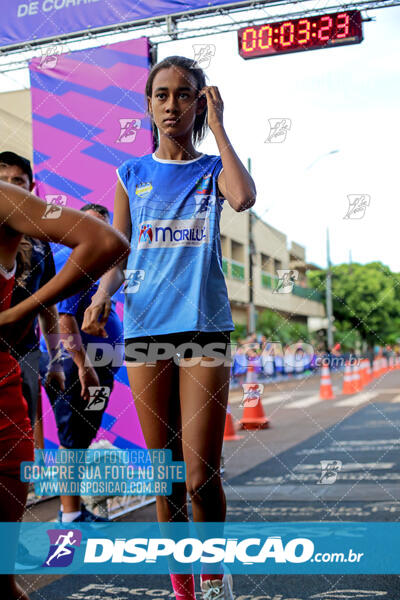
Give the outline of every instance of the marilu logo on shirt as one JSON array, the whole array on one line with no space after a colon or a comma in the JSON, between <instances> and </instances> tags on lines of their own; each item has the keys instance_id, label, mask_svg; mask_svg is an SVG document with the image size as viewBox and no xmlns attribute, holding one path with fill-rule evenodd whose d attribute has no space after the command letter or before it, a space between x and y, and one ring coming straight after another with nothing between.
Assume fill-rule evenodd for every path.
<instances>
[{"instance_id":1,"label":"marilu logo on shirt","mask_svg":"<svg viewBox=\"0 0 400 600\"><path fill-rule=\"evenodd\" d=\"M208 219L199 219L181 220L177 219L171 220L159 220L147 221L140 224L139 229L138 249L155 248L161 248L185 246L193 247L200 246L209 241L209 230Z\"/></svg>"}]
</instances>

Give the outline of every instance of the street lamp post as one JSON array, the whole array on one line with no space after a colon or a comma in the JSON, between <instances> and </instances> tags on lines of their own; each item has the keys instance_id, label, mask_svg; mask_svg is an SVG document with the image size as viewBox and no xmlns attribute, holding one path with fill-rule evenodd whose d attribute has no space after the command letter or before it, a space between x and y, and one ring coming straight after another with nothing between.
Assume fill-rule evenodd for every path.
<instances>
[{"instance_id":1,"label":"street lamp post","mask_svg":"<svg viewBox=\"0 0 400 600\"><path fill-rule=\"evenodd\" d=\"M249 294L248 317L248 330L249 334L255 333L256 327L256 317L254 301L253 267L253 256L255 253L255 248L253 232L253 218L254 218L252 209L250 207L248 218L248 257L249 279ZM251 158L248 158L248 171L251 175Z\"/></svg>"},{"instance_id":2,"label":"street lamp post","mask_svg":"<svg viewBox=\"0 0 400 600\"><path fill-rule=\"evenodd\" d=\"M330 248L329 229L327 229L327 236L326 240L327 248L327 262L326 285L326 303L328 324L327 333L327 338L328 350L331 351L333 347L334 343L333 336L333 327L332 323L333 319L332 298L332 276L330 254Z\"/></svg>"},{"instance_id":3,"label":"street lamp post","mask_svg":"<svg viewBox=\"0 0 400 600\"><path fill-rule=\"evenodd\" d=\"M333 332L333 318L332 295L332 274L330 256L330 250L329 229L327 228L326 246L327 250L327 262L326 285L326 308L328 324L327 331L327 340L328 350L331 351L334 345ZM319 155L305 170L307 171L311 169L320 159L337 153L340 151L336 149Z\"/></svg>"}]
</instances>

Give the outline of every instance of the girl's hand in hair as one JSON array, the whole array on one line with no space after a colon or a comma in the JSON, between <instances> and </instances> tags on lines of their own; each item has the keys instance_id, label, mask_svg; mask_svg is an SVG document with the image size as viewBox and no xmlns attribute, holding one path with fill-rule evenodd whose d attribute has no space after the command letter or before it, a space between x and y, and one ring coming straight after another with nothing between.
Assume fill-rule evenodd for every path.
<instances>
[{"instance_id":1,"label":"girl's hand in hair","mask_svg":"<svg viewBox=\"0 0 400 600\"><path fill-rule=\"evenodd\" d=\"M217 86L206 86L199 92L199 96L205 96L207 101L208 125L213 133L216 127L223 126L223 114L224 104Z\"/></svg>"}]
</instances>

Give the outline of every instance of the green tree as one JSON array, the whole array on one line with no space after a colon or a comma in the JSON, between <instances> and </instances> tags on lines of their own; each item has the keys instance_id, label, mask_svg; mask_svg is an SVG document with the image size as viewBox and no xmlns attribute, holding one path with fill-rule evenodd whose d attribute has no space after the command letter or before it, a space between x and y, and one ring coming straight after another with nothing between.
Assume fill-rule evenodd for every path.
<instances>
[{"instance_id":1,"label":"green tree","mask_svg":"<svg viewBox=\"0 0 400 600\"><path fill-rule=\"evenodd\" d=\"M332 267L332 288L333 308L336 330L336 341L350 342L355 343L354 332L370 344L377 344L381 345L395 342L400 336L400 277L380 262L372 262L365 265L356 263L339 265ZM308 271L308 279L310 286L324 292L326 284L326 270Z\"/></svg>"},{"instance_id":2,"label":"green tree","mask_svg":"<svg viewBox=\"0 0 400 600\"><path fill-rule=\"evenodd\" d=\"M269 341L279 341L283 344L290 344L300 339L307 342L309 337L308 329L306 324L290 320L290 318L285 318L278 313L269 309L266 309L259 315L257 323L257 331L259 331L266 336Z\"/></svg>"},{"instance_id":3,"label":"green tree","mask_svg":"<svg viewBox=\"0 0 400 600\"><path fill-rule=\"evenodd\" d=\"M239 339L244 339L247 335L247 329L246 325L239 323L234 323L235 327L235 329L231 334L231 342L233 343L237 343Z\"/></svg>"}]
</instances>

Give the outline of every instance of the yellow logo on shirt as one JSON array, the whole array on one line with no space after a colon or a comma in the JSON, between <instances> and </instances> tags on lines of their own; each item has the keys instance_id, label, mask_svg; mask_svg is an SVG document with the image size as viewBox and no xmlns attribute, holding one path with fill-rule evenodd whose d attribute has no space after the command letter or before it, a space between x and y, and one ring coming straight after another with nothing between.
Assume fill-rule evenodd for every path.
<instances>
[{"instance_id":1,"label":"yellow logo on shirt","mask_svg":"<svg viewBox=\"0 0 400 600\"><path fill-rule=\"evenodd\" d=\"M136 189L135 194L141 196L150 192L153 188L151 182L146 182L138 186L136 186Z\"/></svg>"}]
</instances>

